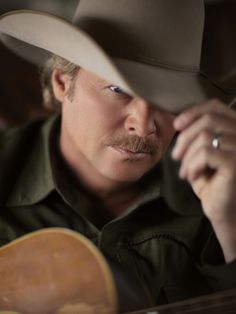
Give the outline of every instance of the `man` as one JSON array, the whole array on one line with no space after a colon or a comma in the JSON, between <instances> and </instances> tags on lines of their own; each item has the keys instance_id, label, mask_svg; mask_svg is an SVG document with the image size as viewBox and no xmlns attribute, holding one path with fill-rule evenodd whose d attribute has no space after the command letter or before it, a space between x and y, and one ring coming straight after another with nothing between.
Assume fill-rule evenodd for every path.
<instances>
[{"instance_id":1,"label":"man","mask_svg":"<svg viewBox=\"0 0 236 314\"><path fill-rule=\"evenodd\" d=\"M61 107L61 115L42 123L38 122L1 136L1 243L5 243L33 230L55 226L73 229L83 234L96 244L104 253L128 269L133 270L149 288L153 298L157 304L175 301L215 291L236 287L236 272L235 191L236 171L235 154L236 132L235 127L236 113L219 100L207 100L210 96L229 101L234 97L213 86L199 70L203 23L203 1L148 1L125 0L119 1L103 0L99 2L81 0L76 13L73 27L66 22L45 14L32 12L13 12L1 18L0 23L3 42L24 55L36 46L56 54L46 63L43 73L44 95L49 106ZM177 178L170 167L175 167L164 156L176 133L178 137L172 153L173 159L180 162L179 177L188 181L196 196L190 192L189 186ZM32 45L28 48L22 43L14 42L13 37Z\"/></svg>"}]
</instances>

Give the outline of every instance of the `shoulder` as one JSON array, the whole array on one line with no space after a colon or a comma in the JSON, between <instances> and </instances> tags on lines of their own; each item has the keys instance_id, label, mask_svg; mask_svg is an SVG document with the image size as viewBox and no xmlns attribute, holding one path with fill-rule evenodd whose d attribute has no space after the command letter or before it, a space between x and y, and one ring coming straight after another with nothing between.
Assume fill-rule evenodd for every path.
<instances>
[{"instance_id":1,"label":"shoulder","mask_svg":"<svg viewBox=\"0 0 236 314\"><path fill-rule=\"evenodd\" d=\"M19 174L22 170L24 168L27 157L38 143L39 143L38 139L42 136L43 131L51 122L52 118L48 119L41 119L35 120L22 126L14 128L1 132L0 133L0 202L3 203L12 187L16 181Z\"/></svg>"},{"instance_id":2,"label":"shoulder","mask_svg":"<svg viewBox=\"0 0 236 314\"><path fill-rule=\"evenodd\" d=\"M20 143L24 143L22 142L28 141L34 137L44 122L44 120L36 120L31 122L24 125L9 129L0 132L0 140L1 154L0 158L3 157L2 153L7 153L9 149L9 153L13 148L19 146L16 144Z\"/></svg>"},{"instance_id":3,"label":"shoulder","mask_svg":"<svg viewBox=\"0 0 236 314\"><path fill-rule=\"evenodd\" d=\"M0 132L0 165L6 158L11 156L12 158L16 157L21 154L21 153L25 155L31 149L31 145L35 143L38 137L42 135L45 130L49 133L51 128L55 121L58 116L54 114L54 116L48 118L36 119L28 123L21 126L5 130Z\"/></svg>"}]
</instances>

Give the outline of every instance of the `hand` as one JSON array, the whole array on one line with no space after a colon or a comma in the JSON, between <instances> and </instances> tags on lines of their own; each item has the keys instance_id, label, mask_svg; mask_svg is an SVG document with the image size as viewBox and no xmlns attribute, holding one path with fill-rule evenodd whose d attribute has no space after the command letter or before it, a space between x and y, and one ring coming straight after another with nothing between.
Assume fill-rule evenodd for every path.
<instances>
[{"instance_id":1,"label":"hand","mask_svg":"<svg viewBox=\"0 0 236 314\"><path fill-rule=\"evenodd\" d=\"M225 255L236 258L236 112L217 100L211 100L202 104L194 106L180 114L174 121L174 128L180 133L172 153L172 157L181 162L180 173L180 177L189 181L194 191L201 201L204 212L211 222L213 226L224 251L228 251L229 241L232 253ZM221 134L220 141L220 148L213 148L212 141L217 134Z\"/></svg>"}]
</instances>

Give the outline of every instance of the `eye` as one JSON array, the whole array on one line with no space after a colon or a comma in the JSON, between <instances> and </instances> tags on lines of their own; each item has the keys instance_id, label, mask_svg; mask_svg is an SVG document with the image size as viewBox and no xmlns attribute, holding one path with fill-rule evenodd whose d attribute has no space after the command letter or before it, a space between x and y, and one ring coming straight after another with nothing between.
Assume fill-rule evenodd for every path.
<instances>
[{"instance_id":1,"label":"eye","mask_svg":"<svg viewBox=\"0 0 236 314\"><path fill-rule=\"evenodd\" d=\"M114 85L109 85L111 86L107 86L106 88L109 92L110 97L112 97L112 99L116 101L120 101L124 103L124 102L126 103L130 101L131 97L129 94L128 94L118 86Z\"/></svg>"},{"instance_id":2,"label":"eye","mask_svg":"<svg viewBox=\"0 0 236 314\"><path fill-rule=\"evenodd\" d=\"M110 86L109 85L109 89L113 92L119 94L126 94L120 87L116 86L112 86L114 85Z\"/></svg>"}]
</instances>

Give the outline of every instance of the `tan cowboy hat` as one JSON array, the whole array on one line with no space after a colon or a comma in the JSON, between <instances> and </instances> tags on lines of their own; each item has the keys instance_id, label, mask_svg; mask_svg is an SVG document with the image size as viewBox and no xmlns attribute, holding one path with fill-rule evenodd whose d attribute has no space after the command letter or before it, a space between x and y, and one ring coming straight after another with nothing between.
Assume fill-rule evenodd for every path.
<instances>
[{"instance_id":1,"label":"tan cowboy hat","mask_svg":"<svg viewBox=\"0 0 236 314\"><path fill-rule=\"evenodd\" d=\"M204 20L204 0L80 0L79 4L74 16L73 24L55 16L43 12L19 10L8 13L0 17L0 28L1 38L4 43L19 54L27 58L35 58L35 61L41 60L50 52L58 55L84 68L93 72L121 88L132 96L139 96L164 109L174 112L178 112L194 103L203 101L211 97L217 97L228 102L232 97L209 81L205 75L200 72L200 62Z\"/></svg>"}]
</instances>

